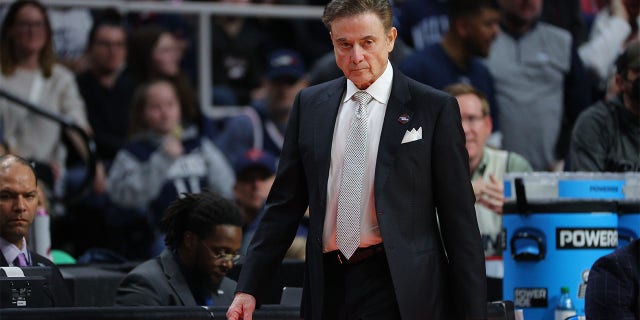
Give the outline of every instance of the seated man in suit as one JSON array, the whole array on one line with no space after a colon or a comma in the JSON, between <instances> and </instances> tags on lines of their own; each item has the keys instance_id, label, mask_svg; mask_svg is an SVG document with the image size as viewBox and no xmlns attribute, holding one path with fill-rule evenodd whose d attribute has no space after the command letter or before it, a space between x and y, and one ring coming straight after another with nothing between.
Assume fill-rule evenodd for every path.
<instances>
[{"instance_id":1,"label":"seated man in suit","mask_svg":"<svg viewBox=\"0 0 640 320\"><path fill-rule=\"evenodd\" d=\"M640 319L640 239L636 239L629 244L613 252L598 259L590 270L585 300L585 311L587 319L612 320L627 320Z\"/></svg>"},{"instance_id":2,"label":"seated man in suit","mask_svg":"<svg viewBox=\"0 0 640 320\"><path fill-rule=\"evenodd\" d=\"M0 267L29 267L33 266L50 267L54 269L51 287L59 289L55 291L55 302L57 306L69 306L71 302L69 294L65 286L60 273L56 266L48 259L28 249L26 237L35 217L38 201L38 189L35 171L31 164L24 159L11 154L0 155L0 251Z\"/></svg>"},{"instance_id":3,"label":"seated man in suit","mask_svg":"<svg viewBox=\"0 0 640 320\"><path fill-rule=\"evenodd\" d=\"M149 260L136 267L123 279L117 292L116 305L129 306L191 306L204 305L227 306L232 301L236 283L224 275L233 267L241 246L242 232L242 218L238 208L234 203L210 192L204 192L197 194L186 194L172 203L165 212L162 223L166 231L165 243L167 247L158 257Z\"/></svg>"}]
</instances>

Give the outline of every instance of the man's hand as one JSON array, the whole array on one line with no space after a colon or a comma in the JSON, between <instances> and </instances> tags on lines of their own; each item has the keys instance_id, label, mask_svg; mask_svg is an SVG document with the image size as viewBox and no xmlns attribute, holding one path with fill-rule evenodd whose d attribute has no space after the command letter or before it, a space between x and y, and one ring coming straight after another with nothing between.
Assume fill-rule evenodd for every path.
<instances>
[{"instance_id":1,"label":"man's hand","mask_svg":"<svg viewBox=\"0 0 640 320\"><path fill-rule=\"evenodd\" d=\"M624 21L628 21L629 17L629 15L625 6L623 2L623 0L612 0L610 3L610 13L612 16L616 16L624 20Z\"/></svg>"},{"instance_id":2,"label":"man's hand","mask_svg":"<svg viewBox=\"0 0 640 320\"><path fill-rule=\"evenodd\" d=\"M226 314L228 320L252 320L252 315L254 311L256 306L256 302L255 298L251 295L246 293L240 292L236 292L234 299Z\"/></svg>"},{"instance_id":3,"label":"man's hand","mask_svg":"<svg viewBox=\"0 0 640 320\"><path fill-rule=\"evenodd\" d=\"M162 145L163 151L173 159L175 159L182 155L184 151L181 140L180 140L172 135L167 135L166 137L165 135Z\"/></svg>"},{"instance_id":4,"label":"man's hand","mask_svg":"<svg viewBox=\"0 0 640 320\"><path fill-rule=\"evenodd\" d=\"M482 204L489 209L499 214L502 214L503 207L504 201L504 187L502 183L494 178L492 174L489 177L489 181L485 181L481 179L477 179L481 181L472 183L478 204Z\"/></svg>"},{"instance_id":5,"label":"man's hand","mask_svg":"<svg viewBox=\"0 0 640 320\"><path fill-rule=\"evenodd\" d=\"M106 173L103 164L99 160L96 164L95 176L92 184L93 190L96 194L102 194L106 192Z\"/></svg>"}]
</instances>

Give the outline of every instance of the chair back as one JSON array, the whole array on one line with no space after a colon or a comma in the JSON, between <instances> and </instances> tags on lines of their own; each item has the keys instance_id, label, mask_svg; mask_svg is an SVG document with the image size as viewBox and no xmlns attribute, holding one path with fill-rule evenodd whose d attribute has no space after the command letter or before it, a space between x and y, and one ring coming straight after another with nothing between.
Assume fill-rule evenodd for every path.
<instances>
[{"instance_id":1,"label":"chair back","mask_svg":"<svg viewBox=\"0 0 640 320\"><path fill-rule=\"evenodd\" d=\"M487 320L515 320L515 316L514 305L512 301L506 300L501 300L499 301L487 302Z\"/></svg>"}]
</instances>

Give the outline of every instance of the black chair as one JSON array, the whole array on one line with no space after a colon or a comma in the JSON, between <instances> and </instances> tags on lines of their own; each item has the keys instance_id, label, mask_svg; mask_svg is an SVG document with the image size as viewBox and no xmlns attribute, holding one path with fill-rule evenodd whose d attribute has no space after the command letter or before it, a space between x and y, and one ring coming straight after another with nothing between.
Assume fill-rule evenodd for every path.
<instances>
[{"instance_id":1,"label":"black chair","mask_svg":"<svg viewBox=\"0 0 640 320\"><path fill-rule=\"evenodd\" d=\"M284 259L281 265L273 275L272 274L271 284L262 288L263 291L258 294L262 297L261 304L274 305L280 305L284 286L285 287L302 287L304 280L304 261L295 259ZM234 267L227 273L227 277L237 281L243 264L242 259L238 264L234 264Z\"/></svg>"},{"instance_id":2,"label":"black chair","mask_svg":"<svg viewBox=\"0 0 640 320\"><path fill-rule=\"evenodd\" d=\"M284 287L282 290L282 295L280 301L280 306L287 306L300 308L301 304L302 296L302 287Z\"/></svg>"},{"instance_id":3,"label":"black chair","mask_svg":"<svg viewBox=\"0 0 640 320\"><path fill-rule=\"evenodd\" d=\"M506 300L499 301L487 302L487 320L515 320L515 314L514 305L512 301Z\"/></svg>"}]
</instances>

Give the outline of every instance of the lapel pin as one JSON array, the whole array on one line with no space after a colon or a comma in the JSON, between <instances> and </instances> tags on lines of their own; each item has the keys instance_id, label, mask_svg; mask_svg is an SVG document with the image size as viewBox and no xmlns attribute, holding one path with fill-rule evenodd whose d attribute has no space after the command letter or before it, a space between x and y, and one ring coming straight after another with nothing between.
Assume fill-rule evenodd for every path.
<instances>
[{"instance_id":1,"label":"lapel pin","mask_svg":"<svg viewBox=\"0 0 640 320\"><path fill-rule=\"evenodd\" d=\"M410 121L410 116L408 114L404 113L399 116L397 120L398 120L399 123L404 125Z\"/></svg>"}]
</instances>

